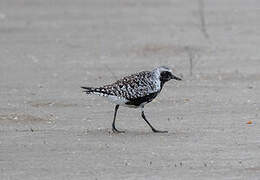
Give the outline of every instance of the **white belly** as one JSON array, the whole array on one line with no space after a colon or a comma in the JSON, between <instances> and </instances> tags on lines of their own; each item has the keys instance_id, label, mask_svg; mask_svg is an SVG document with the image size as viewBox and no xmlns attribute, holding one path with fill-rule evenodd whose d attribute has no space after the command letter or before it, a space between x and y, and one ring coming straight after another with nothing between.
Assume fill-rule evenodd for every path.
<instances>
[{"instance_id":1,"label":"white belly","mask_svg":"<svg viewBox=\"0 0 260 180\"><path fill-rule=\"evenodd\" d=\"M138 108L142 106L139 106L125 104L129 101L127 99L120 97L116 96L112 96L110 95L106 97L110 100L109 101L115 104L117 104L125 107L132 108ZM147 102L140 104L142 105L147 104L145 103Z\"/></svg>"}]
</instances>

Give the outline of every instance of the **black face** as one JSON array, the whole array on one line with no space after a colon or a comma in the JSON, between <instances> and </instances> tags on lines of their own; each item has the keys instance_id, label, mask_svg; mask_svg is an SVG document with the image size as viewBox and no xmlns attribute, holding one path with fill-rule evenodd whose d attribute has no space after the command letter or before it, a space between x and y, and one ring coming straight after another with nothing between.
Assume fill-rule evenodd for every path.
<instances>
[{"instance_id":1,"label":"black face","mask_svg":"<svg viewBox=\"0 0 260 180\"><path fill-rule=\"evenodd\" d=\"M162 82L166 82L172 79L173 76L171 72L167 71L163 71L163 73L162 71L160 75L160 79Z\"/></svg>"}]
</instances>

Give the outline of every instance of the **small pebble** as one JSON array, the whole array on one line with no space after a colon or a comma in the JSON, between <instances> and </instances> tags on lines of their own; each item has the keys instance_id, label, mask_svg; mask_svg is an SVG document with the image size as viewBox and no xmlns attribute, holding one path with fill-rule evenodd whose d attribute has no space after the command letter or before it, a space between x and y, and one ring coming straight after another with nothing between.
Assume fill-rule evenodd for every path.
<instances>
[{"instance_id":1,"label":"small pebble","mask_svg":"<svg viewBox=\"0 0 260 180\"><path fill-rule=\"evenodd\" d=\"M252 124L253 122L251 120L246 123L247 124Z\"/></svg>"}]
</instances>

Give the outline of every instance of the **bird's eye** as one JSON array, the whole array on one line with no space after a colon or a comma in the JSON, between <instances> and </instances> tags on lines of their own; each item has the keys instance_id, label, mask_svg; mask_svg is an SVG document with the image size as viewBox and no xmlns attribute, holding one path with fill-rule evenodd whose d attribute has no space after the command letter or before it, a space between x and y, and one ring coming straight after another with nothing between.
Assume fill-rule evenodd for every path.
<instances>
[{"instance_id":1,"label":"bird's eye","mask_svg":"<svg viewBox=\"0 0 260 180\"><path fill-rule=\"evenodd\" d=\"M171 73L167 71L165 71L161 73L161 77L166 78L171 77Z\"/></svg>"}]
</instances>

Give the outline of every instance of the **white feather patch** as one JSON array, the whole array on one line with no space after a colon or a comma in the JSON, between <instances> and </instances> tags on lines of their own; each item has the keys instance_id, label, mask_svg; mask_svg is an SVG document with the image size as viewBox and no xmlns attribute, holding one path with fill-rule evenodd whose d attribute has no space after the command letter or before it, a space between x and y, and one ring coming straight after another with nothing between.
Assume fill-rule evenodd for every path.
<instances>
[{"instance_id":1,"label":"white feather patch","mask_svg":"<svg viewBox=\"0 0 260 180\"><path fill-rule=\"evenodd\" d=\"M126 103L127 101L128 103L128 100L122 97L115 96L109 95L107 96L110 101L116 104L122 105Z\"/></svg>"}]
</instances>

